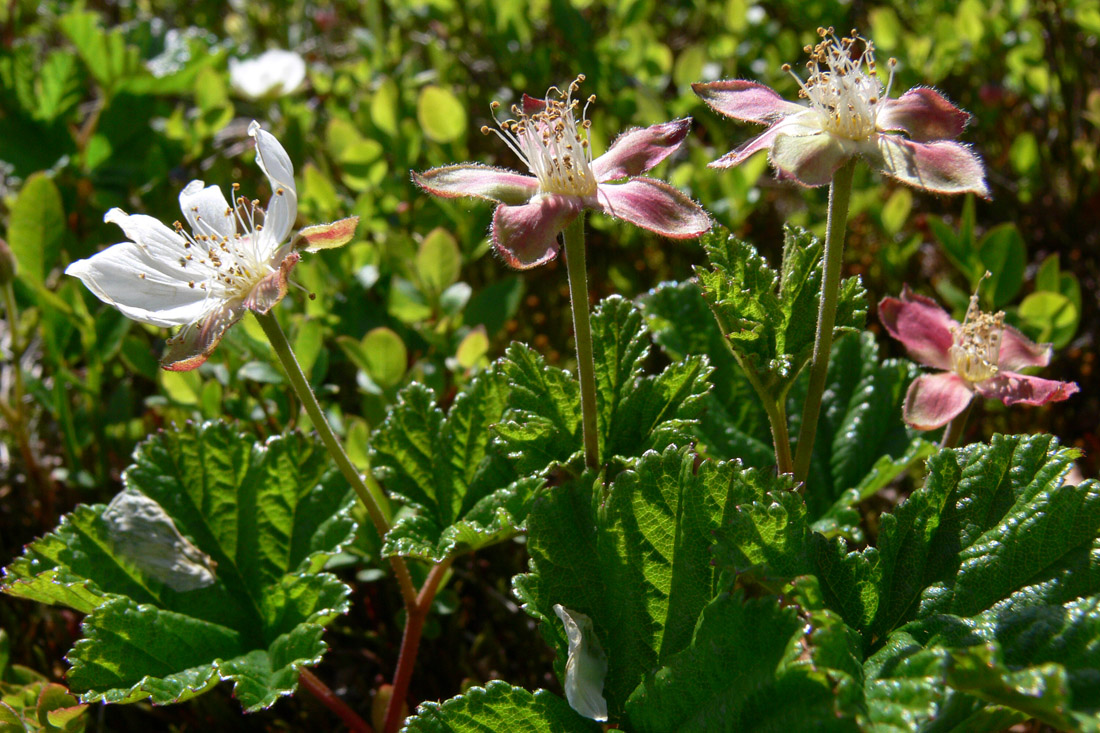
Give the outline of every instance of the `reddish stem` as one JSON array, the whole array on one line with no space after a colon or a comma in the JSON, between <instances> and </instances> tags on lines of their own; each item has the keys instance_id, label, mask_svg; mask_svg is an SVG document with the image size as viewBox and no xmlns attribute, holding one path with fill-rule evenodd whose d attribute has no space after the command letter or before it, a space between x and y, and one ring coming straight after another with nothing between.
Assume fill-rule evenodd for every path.
<instances>
[{"instance_id":1,"label":"reddish stem","mask_svg":"<svg viewBox=\"0 0 1100 733\"><path fill-rule=\"evenodd\" d=\"M339 717L352 733L373 733L372 728L353 710L345 703L322 681L306 668L301 668L299 672L299 683L319 700L322 704Z\"/></svg>"},{"instance_id":2,"label":"reddish stem","mask_svg":"<svg viewBox=\"0 0 1100 733\"><path fill-rule=\"evenodd\" d=\"M435 595L454 558L448 558L433 567L418 594L415 605L407 607L407 618L390 699L386 711L384 733L396 733L401 722L401 708L407 694L417 656L424 623Z\"/></svg>"}]
</instances>

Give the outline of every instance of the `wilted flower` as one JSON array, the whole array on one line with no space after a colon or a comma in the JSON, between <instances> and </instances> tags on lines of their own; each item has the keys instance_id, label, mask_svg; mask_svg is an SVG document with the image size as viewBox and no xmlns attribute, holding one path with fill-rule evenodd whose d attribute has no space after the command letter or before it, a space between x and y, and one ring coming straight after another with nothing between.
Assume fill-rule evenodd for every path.
<instances>
[{"instance_id":1,"label":"wilted flower","mask_svg":"<svg viewBox=\"0 0 1100 733\"><path fill-rule=\"evenodd\" d=\"M710 219L703 209L682 192L662 181L640 176L674 152L688 133L690 118L629 131L619 136L606 153L593 161L585 112L595 95L590 96L577 121L578 101L571 97L585 77L581 76L564 92L552 87L542 101L524 95L522 107L512 106L513 119L497 121L499 131L483 126L482 133L495 132L527 166L531 176L473 163L448 166L413 174L413 180L426 191L442 197L472 196L497 202L491 233L494 247L510 266L523 270L552 260L558 252L558 234L585 209L595 209L671 238L692 238L710 229ZM494 120L500 103L493 102ZM609 182L629 177L627 181L616 184Z\"/></svg>"},{"instance_id":2,"label":"wilted flower","mask_svg":"<svg viewBox=\"0 0 1100 733\"><path fill-rule=\"evenodd\" d=\"M975 394L1002 401L1006 405L1037 405L1064 400L1080 390L1076 384L1019 374L1015 370L1027 367L1049 365L1051 345L1034 343L1014 328L1005 324L1003 313L990 314L981 312L976 293L971 299L964 322L960 324L933 300L912 292L905 286L899 299L886 297L879 303L879 318L889 333L904 345L912 358L921 363L944 371L920 376L912 382L905 400L903 418L912 428L931 430L946 424L966 408Z\"/></svg>"},{"instance_id":3,"label":"wilted flower","mask_svg":"<svg viewBox=\"0 0 1100 733\"><path fill-rule=\"evenodd\" d=\"M245 60L229 59L229 72L231 86L240 93L252 99L258 99L270 94L283 95L293 92L302 84L306 75L306 65L304 59L295 52L278 49L270 49L258 57Z\"/></svg>"},{"instance_id":4,"label":"wilted flower","mask_svg":"<svg viewBox=\"0 0 1100 733\"><path fill-rule=\"evenodd\" d=\"M228 329L249 310L266 314L287 292L289 272L300 259L295 242L286 241L298 213L292 163L278 140L253 121L247 132L256 139L257 162L271 184L272 194L266 210L256 201L237 196L238 184L233 185L235 200L230 206L220 188L195 179L180 192L180 204L191 233L178 220L172 229L149 215L129 215L116 207L107 212L104 221L118 224L130 240L118 243L89 258L70 263L65 273L79 278L99 298L138 322L165 327L184 326L169 342L161 365L174 372L194 369L205 361ZM308 228L299 232L306 252L345 244L354 234L357 217Z\"/></svg>"},{"instance_id":5,"label":"wilted flower","mask_svg":"<svg viewBox=\"0 0 1100 733\"><path fill-rule=\"evenodd\" d=\"M694 91L717 112L735 119L769 125L767 131L709 165L720 168L736 166L758 151L769 150L769 160L782 176L809 186L828 184L836 170L854 155L862 155L873 167L909 185L940 193L972 193L989 197L981 161L967 146L950 141L961 133L970 118L933 89L917 87L894 99L888 98L896 60L889 59L890 75L885 90L877 77L873 43L852 32L852 38L837 38L832 29L817 29L823 40L815 47L807 47L809 76L804 83L787 65L783 66L799 82L800 94L810 105L786 101L770 88L751 81L731 80L693 84Z\"/></svg>"}]
</instances>

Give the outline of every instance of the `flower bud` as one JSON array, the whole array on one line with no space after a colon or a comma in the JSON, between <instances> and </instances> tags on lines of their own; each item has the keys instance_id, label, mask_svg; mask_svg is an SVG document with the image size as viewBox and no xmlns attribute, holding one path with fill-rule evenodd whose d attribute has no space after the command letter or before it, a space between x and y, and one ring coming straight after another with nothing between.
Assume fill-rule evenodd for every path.
<instances>
[{"instance_id":1,"label":"flower bud","mask_svg":"<svg viewBox=\"0 0 1100 733\"><path fill-rule=\"evenodd\" d=\"M0 239L0 286L5 285L13 281L17 274L17 262L9 246L5 240Z\"/></svg>"}]
</instances>

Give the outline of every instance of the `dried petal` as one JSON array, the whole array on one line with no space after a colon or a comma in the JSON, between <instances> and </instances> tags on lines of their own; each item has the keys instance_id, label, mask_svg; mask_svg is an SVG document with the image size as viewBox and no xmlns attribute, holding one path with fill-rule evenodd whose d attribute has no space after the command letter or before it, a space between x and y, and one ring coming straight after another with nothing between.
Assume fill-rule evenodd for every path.
<instances>
[{"instance_id":1,"label":"dried petal","mask_svg":"<svg viewBox=\"0 0 1100 733\"><path fill-rule=\"evenodd\" d=\"M684 193L665 182L649 178L634 178L624 184L601 184L598 190L598 199L603 212L664 236L675 239L697 237L711 228L711 220L704 210Z\"/></svg>"},{"instance_id":2,"label":"dried petal","mask_svg":"<svg viewBox=\"0 0 1100 733\"><path fill-rule=\"evenodd\" d=\"M435 168L423 173L412 172L412 178L416 184L433 195L449 198L470 196L515 205L526 202L538 193L538 180L532 176L522 175L508 170L472 163Z\"/></svg>"},{"instance_id":3,"label":"dried petal","mask_svg":"<svg viewBox=\"0 0 1100 733\"><path fill-rule=\"evenodd\" d=\"M653 168L676 150L684 140L690 128L691 118L682 119L629 131L620 135L612 144L606 153L592 162L592 169L599 182L615 180L639 175Z\"/></svg>"}]
</instances>

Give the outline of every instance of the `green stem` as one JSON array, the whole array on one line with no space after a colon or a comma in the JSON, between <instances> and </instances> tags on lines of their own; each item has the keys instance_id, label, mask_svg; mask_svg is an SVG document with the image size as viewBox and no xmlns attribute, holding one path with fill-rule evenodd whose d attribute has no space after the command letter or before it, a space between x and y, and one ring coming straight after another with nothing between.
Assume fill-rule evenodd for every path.
<instances>
[{"instance_id":1,"label":"green stem","mask_svg":"<svg viewBox=\"0 0 1100 733\"><path fill-rule=\"evenodd\" d=\"M946 428L940 443L940 449L950 448L954 448L958 443L963 434L968 418L973 408L974 400L972 400L965 409L949 422Z\"/></svg>"},{"instance_id":2,"label":"green stem","mask_svg":"<svg viewBox=\"0 0 1100 733\"><path fill-rule=\"evenodd\" d=\"M380 537L384 537L390 527L384 508L389 505L381 489L370 473L361 474L351 462L340 442L333 432L299 364L283 331L274 315L254 313L284 368L292 387L302 404L322 441L343 475L352 487L365 507ZM409 575L408 569L402 558L395 556L390 559L400 586L406 608L412 608L416 602L416 592Z\"/></svg>"},{"instance_id":3,"label":"green stem","mask_svg":"<svg viewBox=\"0 0 1100 733\"><path fill-rule=\"evenodd\" d=\"M584 228L584 215L580 214L564 231L563 236L577 352L582 414L582 425L586 465L595 469L599 464L599 450L597 420L597 410L593 347L589 315L589 302L586 270Z\"/></svg>"},{"instance_id":4,"label":"green stem","mask_svg":"<svg viewBox=\"0 0 1100 733\"><path fill-rule=\"evenodd\" d=\"M794 464L794 475L796 482L805 482L809 470L831 350L843 260L843 250L850 195L855 162L854 157L836 172L830 186L824 256L824 272L815 343L811 364L808 389L804 404Z\"/></svg>"}]
</instances>

